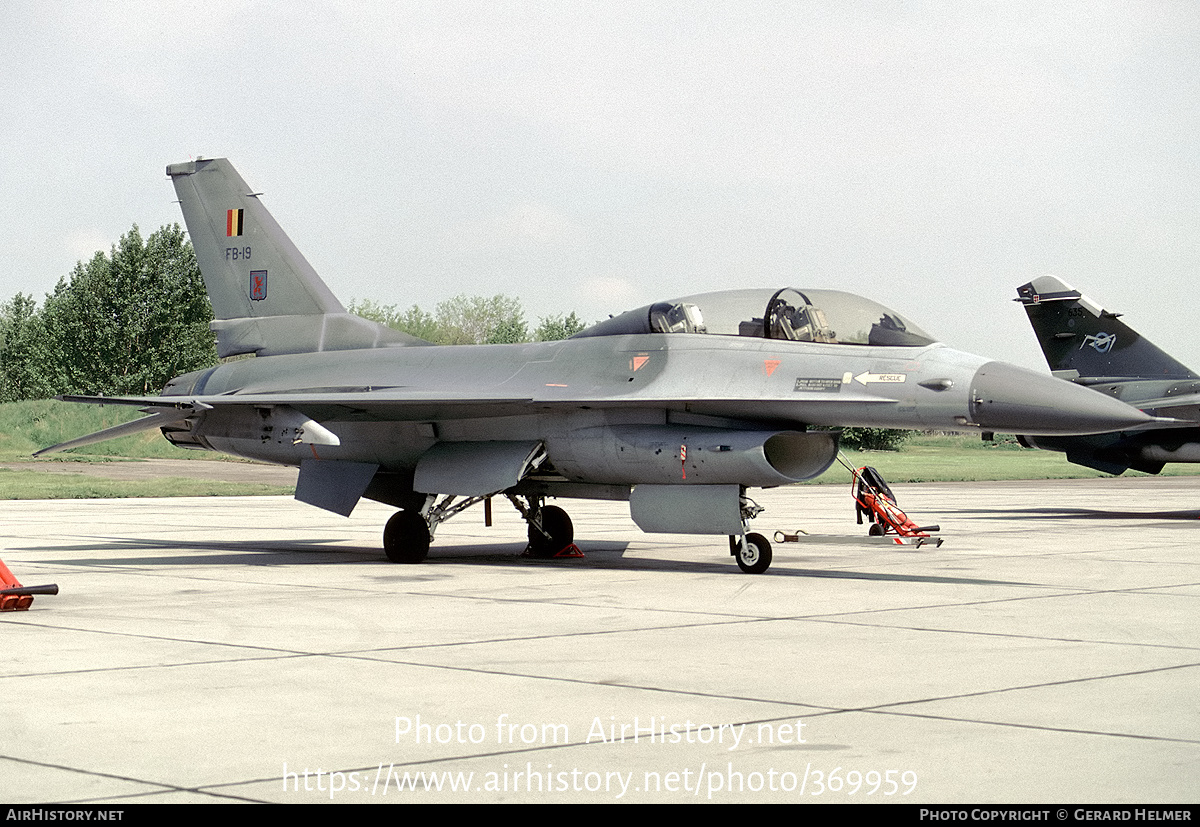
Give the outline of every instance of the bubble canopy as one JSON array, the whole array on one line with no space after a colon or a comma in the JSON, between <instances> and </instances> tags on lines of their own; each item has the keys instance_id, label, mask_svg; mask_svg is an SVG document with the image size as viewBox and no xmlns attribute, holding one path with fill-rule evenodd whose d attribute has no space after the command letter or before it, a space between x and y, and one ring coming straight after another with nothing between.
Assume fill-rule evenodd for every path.
<instances>
[{"instance_id":1,"label":"bubble canopy","mask_svg":"<svg viewBox=\"0 0 1200 827\"><path fill-rule=\"evenodd\" d=\"M787 288L745 289L701 294L649 305L618 315L576 334L575 338L652 333L684 333L761 338L777 340L894 347L923 347L937 341L896 311L860 296L836 290Z\"/></svg>"}]
</instances>

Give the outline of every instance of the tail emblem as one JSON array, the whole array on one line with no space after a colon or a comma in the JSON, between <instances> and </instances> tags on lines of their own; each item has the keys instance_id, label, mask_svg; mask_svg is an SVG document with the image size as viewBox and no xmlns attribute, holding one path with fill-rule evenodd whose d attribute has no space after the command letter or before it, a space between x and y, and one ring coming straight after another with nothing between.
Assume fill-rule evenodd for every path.
<instances>
[{"instance_id":1,"label":"tail emblem","mask_svg":"<svg viewBox=\"0 0 1200 827\"><path fill-rule=\"evenodd\" d=\"M250 298L254 301L261 301L266 299L267 295L267 270L250 271Z\"/></svg>"},{"instance_id":2,"label":"tail emblem","mask_svg":"<svg viewBox=\"0 0 1200 827\"><path fill-rule=\"evenodd\" d=\"M227 237L236 237L243 235L243 222L244 210L240 208L236 209L231 209L227 210Z\"/></svg>"},{"instance_id":3,"label":"tail emblem","mask_svg":"<svg viewBox=\"0 0 1200 827\"><path fill-rule=\"evenodd\" d=\"M1108 353L1116 342L1116 334L1102 333L1093 335L1089 334L1085 338L1080 348L1081 349L1085 346L1090 346L1096 351L1101 354Z\"/></svg>"}]
</instances>

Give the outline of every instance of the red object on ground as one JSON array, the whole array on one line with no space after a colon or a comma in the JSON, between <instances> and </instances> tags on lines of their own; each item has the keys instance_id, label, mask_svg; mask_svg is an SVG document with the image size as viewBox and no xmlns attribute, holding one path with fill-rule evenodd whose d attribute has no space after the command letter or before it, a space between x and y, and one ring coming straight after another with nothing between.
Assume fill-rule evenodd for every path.
<instances>
[{"instance_id":1,"label":"red object on ground","mask_svg":"<svg viewBox=\"0 0 1200 827\"><path fill-rule=\"evenodd\" d=\"M890 488L876 469L869 466L853 469L853 493L858 521L861 525L864 514L871 525L870 534L886 536L890 533L902 537L930 538L929 532L938 532L939 526L920 527L900 509Z\"/></svg>"},{"instance_id":2,"label":"red object on ground","mask_svg":"<svg viewBox=\"0 0 1200 827\"><path fill-rule=\"evenodd\" d=\"M35 594L58 594L58 588L55 584L40 586L24 587L16 578L4 563L0 559L0 612L7 611L18 611L27 610L31 604Z\"/></svg>"}]
</instances>

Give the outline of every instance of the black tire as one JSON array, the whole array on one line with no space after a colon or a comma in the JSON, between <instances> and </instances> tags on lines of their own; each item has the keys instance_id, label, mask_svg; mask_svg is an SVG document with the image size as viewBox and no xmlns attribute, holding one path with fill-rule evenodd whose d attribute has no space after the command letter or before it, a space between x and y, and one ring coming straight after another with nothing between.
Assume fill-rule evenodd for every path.
<instances>
[{"instance_id":1,"label":"black tire","mask_svg":"<svg viewBox=\"0 0 1200 827\"><path fill-rule=\"evenodd\" d=\"M878 523L871 523L869 530L869 536L884 536L885 532L885 528Z\"/></svg>"},{"instance_id":2,"label":"black tire","mask_svg":"<svg viewBox=\"0 0 1200 827\"><path fill-rule=\"evenodd\" d=\"M551 536L548 538L530 524L528 531L529 549L531 556L543 558L552 557L573 543L573 524L568 514L561 508L554 506L545 506L540 509L540 517L542 529Z\"/></svg>"},{"instance_id":3,"label":"black tire","mask_svg":"<svg viewBox=\"0 0 1200 827\"><path fill-rule=\"evenodd\" d=\"M770 544L765 537L756 533L746 534L746 542L744 547L739 544L735 558L739 567L744 572L751 574L760 574L766 571L772 562L772 552Z\"/></svg>"},{"instance_id":4,"label":"black tire","mask_svg":"<svg viewBox=\"0 0 1200 827\"><path fill-rule=\"evenodd\" d=\"M389 519L384 529L383 543L386 556L391 562L409 564L420 563L426 559L431 541L428 525L423 517L416 511L399 511Z\"/></svg>"}]
</instances>

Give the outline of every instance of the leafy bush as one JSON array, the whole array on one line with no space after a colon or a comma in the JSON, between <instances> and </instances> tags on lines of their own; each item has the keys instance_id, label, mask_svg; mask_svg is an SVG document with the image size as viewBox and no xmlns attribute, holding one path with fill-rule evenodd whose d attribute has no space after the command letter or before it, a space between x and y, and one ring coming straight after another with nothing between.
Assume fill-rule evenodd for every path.
<instances>
[{"instance_id":1,"label":"leafy bush","mask_svg":"<svg viewBox=\"0 0 1200 827\"><path fill-rule=\"evenodd\" d=\"M868 428L846 427L841 430L841 438L840 443L842 447L857 450L870 450L899 451L904 441L911 436L912 432L903 429Z\"/></svg>"}]
</instances>

